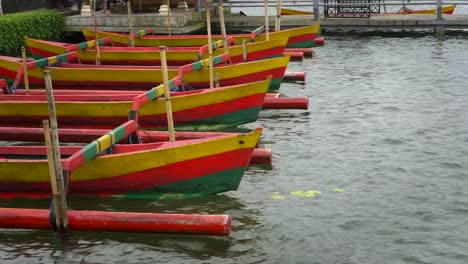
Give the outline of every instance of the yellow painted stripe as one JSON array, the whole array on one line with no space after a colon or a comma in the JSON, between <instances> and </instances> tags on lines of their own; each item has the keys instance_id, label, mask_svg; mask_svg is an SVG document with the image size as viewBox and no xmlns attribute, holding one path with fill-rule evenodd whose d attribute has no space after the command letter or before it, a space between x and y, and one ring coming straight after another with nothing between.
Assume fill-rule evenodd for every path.
<instances>
[{"instance_id":1,"label":"yellow painted stripe","mask_svg":"<svg viewBox=\"0 0 468 264\"><path fill-rule=\"evenodd\" d=\"M264 60L250 62L239 64L222 66L218 66L214 68L214 72L219 74L221 80L231 78L242 76L248 74L253 74L259 72L271 70L280 67L286 67L289 61L290 57L289 55L286 56ZM184 80L189 83L194 82L209 82L209 69L206 68L201 70L188 73L184 75Z\"/></svg>"},{"instance_id":2,"label":"yellow painted stripe","mask_svg":"<svg viewBox=\"0 0 468 264\"><path fill-rule=\"evenodd\" d=\"M260 93L266 93L270 82L269 80L262 81L238 85L231 89L215 89L208 92L201 92L188 98L181 96L177 96L171 98L173 112L185 110L197 107L230 100ZM74 116L103 117L126 116L132 107L132 102L107 102L103 103L97 102L56 102L56 111L58 116ZM0 116L48 116L48 109L47 102L42 102L0 101ZM156 100L141 106L139 114L143 116L166 113L164 100Z\"/></svg>"},{"instance_id":3,"label":"yellow painted stripe","mask_svg":"<svg viewBox=\"0 0 468 264\"><path fill-rule=\"evenodd\" d=\"M97 102L56 102L56 112L58 116L81 116L85 117L110 116L124 116L128 115L128 110L130 110L132 106L132 102L107 102L103 103ZM48 109L47 102L37 102L5 101L0 103L0 116L48 116Z\"/></svg>"},{"instance_id":4,"label":"yellow painted stripe","mask_svg":"<svg viewBox=\"0 0 468 264\"><path fill-rule=\"evenodd\" d=\"M303 11L291 9L285 8L281 8L281 13L288 15L313 15L313 12L307 11Z\"/></svg>"},{"instance_id":5,"label":"yellow painted stripe","mask_svg":"<svg viewBox=\"0 0 468 264\"><path fill-rule=\"evenodd\" d=\"M213 155L229 151L246 148L253 148L257 143L261 133L262 132L257 130L253 133L222 138L214 140L206 139L201 142L188 144L175 148L166 148L137 152L129 154L106 156L102 156L92 160L81 167L72 174L72 181L90 180L108 178L115 176L163 166L192 159ZM47 161L34 161L28 162L19 160L16 162L0 161L0 181L9 181L26 182L30 181L39 182L50 182L48 165ZM238 144L242 140L244 144Z\"/></svg>"},{"instance_id":6,"label":"yellow painted stripe","mask_svg":"<svg viewBox=\"0 0 468 264\"><path fill-rule=\"evenodd\" d=\"M207 44L206 37L201 35L200 37L174 38L175 39L165 38L158 39L150 38L145 38L135 39L135 46L154 46L152 47L163 45L171 47L176 46L202 46ZM309 33L307 32L317 33L320 26L320 22L318 22L313 25L291 29L283 30L276 32L270 32L270 39L288 38L291 36L296 36L300 34ZM103 38L108 37L112 39L112 41L127 45L129 40L129 37L125 35L119 35L105 32L107 33L99 32L99 38ZM249 43L250 39L250 34L242 34L240 35L233 35L236 43L242 43L242 39L246 39ZM82 28L83 35L90 37L94 37L93 31L88 29ZM265 40L265 35L263 34L256 37L255 41L260 41ZM219 36L213 36L213 40L218 40L222 38Z\"/></svg>"},{"instance_id":7,"label":"yellow painted stripe","mask_svg":"<svg viewBox=\"0 0 468 264\"><path fill-rule=\"evenodd\" d=\"M264 81L244 84L235 86L235 88L227 89L221 89L214 91L206 92L202 92L192 96L189 100L185 99L182 97L172 97L171 102L173 111L181 111L198 107L231 100L257 94L266 93L269 86L270 80L266 80ZM159 114L166 113L165 107L165 103L162 99L157 101L153 101L140 107L140 114L142 115Z\"/></svg>"},{"instance_id":8,"label":"yellow painted stripe","mask_svg":"<svg viewBox=\"0 0 468 264\"><path fill-rule=\"evenodd\" d=\"M100 55L101 60L105 61L108 60L128 60L151 61L160 61L160 53L157 51L127 51L123 52L119 51L101 50ZM287 39L278 39L267 41L261 41L247 44L247 52L255 52L263 50L286 45ZM168 61L175 60L194 60L198 54L198 50L182 51L169 51L166 52ZM95 50L83 50L78 52L78 54L81 59L91 61L95 60ZM239 56L243 54L243 49L241 45L238 45L229 47L229 53L231 57L235 56ZM213 51L213 57L224 53L224 49L217 49ZM208 53L204 53L203 59L208 58ZM48 50L52 50L51 48L47 48Z\"/></svg>"},{"instance_id":9,"label":"yellow painted stripe","mask_svg":"<svg viewBox=\"0 0 468 264\"><path fill-rule=\"evenodd\" d=\"M275 39L289 37L287 38L294 37L299 35L317 33L320 27L320 22L318 22L313 25L296 28L289 29L283 30L276 32L271 32L270 35L270 39ZM262 34L255 38L256 41L261 41L265 40L265 36L266 35Z\"/></svg>"},{"instance_id":10,"label":"yellow painted stripe","mask_svg":"<svg viewBox=\"0 0 468 264\"><path fill-rule=\"evenodd\" d=\"M67 49L63 46L53 45L45 43L39 40L36 40L27 38L26 40L28 47L35 48L43 50L46 50L55 54L59 55L67 52Z\"/></svg>"},{"instance_id":11,"label":"yellow painted stripe","mask_svg":"<svg viewBox=\"0 0 468 264\"><path fill-rule=\"evenodd\" d=\"M11 61L2 59L2 56L0 56L0 68L4 68L11 71L17 72L19 69L21 65L19 62ZM29 74L29 71L28 72Z\"/></svg>"}]
</instances>

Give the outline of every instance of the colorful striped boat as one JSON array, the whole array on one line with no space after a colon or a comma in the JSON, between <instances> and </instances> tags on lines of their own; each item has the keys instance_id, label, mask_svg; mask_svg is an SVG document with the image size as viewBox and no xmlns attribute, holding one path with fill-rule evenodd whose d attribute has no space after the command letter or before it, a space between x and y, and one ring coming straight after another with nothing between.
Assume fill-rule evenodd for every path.
<instances>
[{"instance_id":1,"label":"colorful striped boat","mask_svg":"<svg viewBox=\"0 0 468 264\"><path fill-rule=\"evenodd\" d=\"M136 35L142 36L134 39L134 45L142 47L144 46L149 47L165 46L172 47L198 47L206 45L207 41L206 35L179 35L175 36L153 35L143 35L148 32L144 32ZM288 40L286 48L305 48L312 47L315 39L320 27L320 22L318 21L313 25L278 31L269 33L270 40L277 39L288 38ZM107 32L98 32L98 38L110 38L115 45L128 46L129 40L130 39L128 34L113 33ZM243 38L247 41L265 41L265 34L259 34L263 31L263 27L261 27L250 34L233 34L229 35L235 38L236 43L242 43ZM95 34L94 30L82 28L82 32L87 40L92 40L95 38ZM219 35L213 35L213 40L218 40L223 38Z\"/></svg>"},{"instance_id":2,"label":"colorful striped boat","mask_svg":"<svg viewBox=\"0 0 468 264\"><path fill-rule=\"evenodd\" d=\"M162 83L162 75L160 67L156 66L141 66L91 65L67 63L63 63L55 67L46 67L52 70L51 78L52 77L54 89L120 89L125 90L134 89L147 90ZM272 76L270 86L270 90L275 90L279 88L283 78L290 56L289 55L281 57L237 64L222 65L215 67L215 73L219 73L219 86L228 86L248 82L260 81ZM66 60L72 54L65 54L59 58L54 57L33 62L29 62L31 66L28 72L30 85L44 87L43 71L40 67L54 64L59 60ZM183 81L194 88L204 88L209 87L209 69L203 68L202 64L191 65L183 66L190 70L196 66L202 69L183 74ZM21 59L4 56L0 56L0 78L4 78L10 82L16 78L18 72L22 67ZM173 67L169 69L169 80L179 75L179 67ZM222 60L226 60L226 57L217 56Z\"/></svg>"},{"instance_id":3,"label":"colorful striped boat","mask_svg":"<svg viewBox=\"0 0 468 264\"><path fill-rule=\"evenodd\" d=\"M392 12L382 13L379 15L396 15L415 14L433 14L433 15L437 14L437 8L418 10L413 10L406 7L404 7L398 12ZM451 15L454 11L456 7L455 3L454 5L450 5L448 6L442 7L442 14Z\"/></svg>"},{"instance_id":4,"label":"colorful striped boat","mask_svg":"<svg viewBox=\"0 0 468 264\"><path fill-rule=\"evenodd\" d=\"M402 14L400 15L409 14L436 14L437 12L436 8L431 9L415 10L405 8L401 10L403 11L397 12L376 13L372 13L372 15L391 15ZM281 15L312 15L315 13L308 11L304 11L292 9L285 8L281 8ZM445 14L453 14L454 11L456 7L455 3L454 5L452 5L446 6L442 8L442 13Z\"/></svg>"},{"instance_id":5,"label":"colorful striped boat","mask_svg":"<svg viewBox=\"0 0 468 264\"><path fill-rule=\"evenodd\" d=\"M0 141L16 141L40 143L44 143L44 128L16 127L0 127ZM71 144L68 143L83 144L91 142L108 133L110 130L102 129L81 129L59 128L57 132L61 143ZM169 132L165 131L137 130L130 136L126 137L119 141L119 144L142 144L159 142L170 141ZM199 139L233 135L241 133L215 132L181 131L176 131L175 134L176 141L192 139ZM269 149L255 148L250 159L249 165L256 164L260 164L267 165L272 163L272 151ZM244 133L251 132L245 130Z\"/></svg>"},{"instance_id":6,"label":"colorful striped boat","mask_svg":"<svg viewBox=\"0 0 468 264\"><path fill-rule=\"evenodd\" d=\"M164 199L185 198L228 191L237 189L262 131L258 129L251 133L231 135L223 135L214 137L168 142L128 145L114 144L136 130L136 124L133 120L128 122L90 144L84 147L76 146L61 147L61 153L63 157L70 157L62 160L64 171L69 172L69 195L82 195L103 196L112 195L136 198ZM46 158L47 149L43 146L0 146L0 197L24 197L33 198L50 196L51 190L48 162ZM108 148L112 151L109 155Z\"/></svg>"},{"instance_id":7,"label":"colorful striped boat","mask_svg":"<svg viewBox=\"0 0 468 264\"><path fill-rule=\"evenodd\" d=\"M142 128L160 129L165 128L167 124L165 102L164 98L155 98L162 93L158 92L162 85L147 92L143 92L137 96L131 92L126 94L122 91L97 91L78 93L63 93L59 90L54 91L58 121L61 127L104 128L111 128L123 123L129 119L129 111L138 112L138 123ZM174 93L171 93L171 99L174 122L176 129L203 130L222 129L256 121L270 83L270 78L266 80L231 86ZM47 119L48 115L47 97L44 92L35 91L31 95L0 94L0 126L26 126L37 127L41 125L42 120Z\"/></svg>"},{"instance_id":8,"label":"colorful striped boat","mask_svg":"<svg viewBox=\"0 0 468 264\"><path fill-rule=\"evenodd\" d=\"M100 58L101 65L160 65L160 51L158 47L117 47L99 46ZM74 51L77 51L81 63L91 64L95 63L96 51L92 48L95 44L94 40L86 43L72 44L39 40L26 38L26 42L34 58L39 59L41 58L54 56ZM276 39L268 41L261 41L247 44L247 53L246 60L250 61L281 56L284 51L287 39ZM168 65L179 66L191 63L197 59L204 59L208 58L207 45L205 52L196 47L168 48L166 55ZM237 45L235 46L229 46L229 55L232 63L237 63L244 62L243 57L243 45ZM213 56L221 55L224 51L221 47L221 41L214 42Z\"/></svg>"}]
</instances>

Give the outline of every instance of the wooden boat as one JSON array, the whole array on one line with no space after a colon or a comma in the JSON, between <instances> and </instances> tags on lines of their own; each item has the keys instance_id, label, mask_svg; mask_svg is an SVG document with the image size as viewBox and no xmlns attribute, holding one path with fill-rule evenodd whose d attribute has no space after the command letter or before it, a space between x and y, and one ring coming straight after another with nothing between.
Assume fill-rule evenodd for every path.
<instances>
[{"instance_id":1,"label":"wooden boat","mask_svg":"<svg viewBox=\"0 0 468 264\"><path fill-rule=\"evenodd\" d=\"M162 83L162 75L160 67L156 66L127 66L105 65L93 65L66 63L63 63L55 67L46 67L52 70L51 78L52 77L54 89L118 89L127 90L132 89L147 90ZM236 64L220 65L215 68L215 72L219 74L219 82L220 86L228 86L248 82L260 81L272 76L270 84L270 90L275 90L279 88L283 78L290 56L284 56L270 59ZM186 70L190 70L190 72L183 74L183 81L193 88L204 88L209 87L209 69L203 68L203 64L200 63L196 66L202 69L192 72L193 65L184 66ZM22 67L21 59L4 56L0 56L0 78L4 78L11 83L16 77L18 72ZM41 68L33 65L44 66L57 63L57 58L52 57L49 59L45 59L38 61L30 61L31 68L28 71L30 85L44 87L43 72ZM179 75L179 67L170 67L168 72L170 80ZM64 60L72 56L72 54L66 54L60 58ZM218 58L225 61L229 58L224 55Z\"/></svg>"},{"instance_id":2,"label":"wooden boat","mask_svg":"<svg viewBox=\"0 0 468 264\"><path fill-rule=\"evenodd\" d=\"M310 11L304 11L300 10L292 9L281 7L281 15L313 15L314 13Z\"/></svg>"},{"instance_id":3,"label":"wooden boat","mask_svg":"<svg viewBox=\"0 0 468 264\"><path fill-rule=\"evenodd\" d=\"M117 47L99 46L100 56L100 63L103 65L160 65L160 53L158 47ZM72 44L39 40L26 38L26 42L34 58L39 59L41 58L54 56L74 51L77 51L81 63L90 64L95 64L96 53L95 49L91 48L80 50L79 44ZM247 61L251 61L281 56L284 51L287 39L277 39L268 41L261 41L247 44ZM208 58L207 45L206 52L201 52L199 47L168 48L166 55L168 65L179 66L191 63L197 59L204 59ZM229 46L229 56L232 63L237 63L244 62L243 57L243 45ZM222 48L217 48L213 50L213 56L221 55L225 50ZM81 45L84 47L94 47L94 41L89 41L87 45ZM200 52L203 56L199 56Z\"/></svg>"},{"instance_id":4,"label":"wooden boat","mask_svg":"<svg viewBox=\"0 0 468 264\"><path fill-rule=\"evenodd\" d=\"M20 141L23 143L27 142L44 143L44 132L43 128L17 127L0 127L0 141ZM81 129L59 128L57 133L61 144L64 143L70 145L70 143L77 144L83 144L91 142L108 133L109 130L103 129ZM169 132L165 131L135 130L132 135L124 138L117 143L122 144L142 144L159 142L170 141ZM239 134L240 133L213 132L182 131L176 131L175 134L176 141L192 139L200 139ZM249 165L256 164L272 164L272 151L269 149L255 148L250 159ZM243 131L247 133L252 131Z\"/></svg>"},{"instance_id":5,"label":"wooden boat","mask_svg":"<svg viewBox=\"0 0 468 264\"><path fill-rule=\"evenodd\" d=\"M180 47L198 47L206 45L207 41L206 35L178 35L174 36L160 35L146 35L142 34L136 34L141 37L133 39L135 46L157 47L157 46ZM315 39L320 27L320 22L317 22L313 25L307 26L273 32L269 33L270 40L277 39L288 38L288 40L286 48L305 48L312 47ZM128 34L113 33L100 31L97 36L100 38L110 38L115 45L128 46L129 40L130 39ZM244 38L247 42L254 41L265 41L265 35L259 33L263 31L262 27L249 34L234 34L228 35L233 37L236 43L241 43ZM87 40L93 40L95 37L95 31L82 27L82 32ZM213 40L217 40L222 39L222 35L213 35Z\"/></svg>"},{"instance_id":6,"label":"wooden boat","mask_svg":"<svg viewBox=\"0 0 468 264\"><path fill-rule=\"evenodd\" d=\"M114 144L122 138L127 136L136 130L136 122L129 121L99 139L84 147L80 146L67 146L61 147L62 162L65 172L69 173L69 195L91 195L95 196L114 195L125 197L159 199L185 198L228 191L237 189L261 134L260 128L250 133L231 135L223 135L212 137L171 142L162 142L142 144ZM43 146L0 146L0 197L48 197L51 192L48 162L46 158L47 149Z\"/></svg>"},{"instance_id":7,"label":"wooden boat","mask_svg":"<svg viewBox=\"0 0 468 264\"><path fill-rule=\"evenodd\" d=\"M394 12L378 13L376 14L372 13L372 15L391 15L402 14L400 15L409 14L436 14L437 12L436 8L431 9L415 10L410 9L406 7L399 10L401 11L398 12ZM315 13L308 11L304 11L292 9L285 8L281 8L281 15L312 15ZM454 11L456 7L455 3L454 5L452 5L446 6L442 8L442 13L445 14L453 14Z\"/></svg>"},{"instance_id":8,"label":"wooden boat","mask_svg":"<svg viewBox=\"0 0 468 264\"><path fill-rule=\"evenodd\" d=\"M412 10L405 6L406 7L401 8L398 12L393 12L381 13L381 15L396 15L415 14L433 14L433 15L437 14L437 8L418 10ZM456 5L450 5L448 6L442 7L442 14L446 14L449 15L453 14L454 11L456 7Z\"/></svg>"},{"instance_id":9,"label":"wooden boat","mask_svg":"<svg viewBox=\"0 0 468 264\"><path fill-rule=\"evenodd\" d=\"M161 85L137 96L133 93L106 91L69 91L54 90L58 120L61 127L99 128L111 128L123 123L129 119L129 111L138 112L138 123L142 128L160 129L166 127L166 111L164 98L156 98L160 93ZM270 78L260 81L210 89L195 90L175 93L171 93L171 99L174 122L176 129L206 130L226 128L256 121L260 111L270 82ZM24 126L37 127L41 125L41 121L48 117L47 97L43 91L35 91L29 95L19 94L0 94L0 126Z\"/></svg>"}]
</instances>

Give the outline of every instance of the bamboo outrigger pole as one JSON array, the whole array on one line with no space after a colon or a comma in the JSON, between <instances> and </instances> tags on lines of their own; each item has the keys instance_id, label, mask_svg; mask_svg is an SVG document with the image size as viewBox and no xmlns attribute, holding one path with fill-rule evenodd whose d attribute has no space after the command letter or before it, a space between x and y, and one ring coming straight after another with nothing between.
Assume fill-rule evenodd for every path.
<instances>
[{"instance_id":1,"label":"bamboo outrigger pole","mask_svg":"<svg viewBox=\"0 0 468 264\"><path fill-rule=\"evenodd\" d=\"M280 31L280 24L281 20L280 22L281 16L281 0L277 0L276 3L276 10L275 27L275 31Z\"/></svg>"},{"instance_id":2,"label":"bamboo outrigger pole","mask_svg":"<svg viewBox=\"0 0 468 264\"><path fill-rule=\"evenodd\" d=\"M168 73L166 55L166 51L167 47L163 46L159 46L160 52L161 62L163 78L163 83L165 92L166 110L169 135L169 137L171 142L175 141L175 135L171 104L170 97L170 91L169 86Z\"/></svg>"},{"instance_id":3,"label":"bamboo outrigger pole","mask_svg":"<svg viewBox=\"0 0 468 264\"><path fill-rule=\"evenodd\" d=\"M218 0L217 3L218 7L218 11L220 20L220 25L223 41L224 53L228 53L228 49L227 36L225 25L223 8L222 4L222 0Z\"/></svg>"},{"instance_id":4,"label":"bamboo outrigger pole","mask_svg":"<svg viewBox=\"0 0 468 264\"><path fill-rule=\"evenodd\" d=\"M210 88L213 88L214 86L214 81L213 62L212 46L211 29L211 25L210 10L208 7L206 10L206 17L208 41L209 62L209 66L210 84Z\"/></svg>"},{"instance_id":5,"label":"bamboo outrigger pole","mask_svg":"<svg viewBox=\"0 0 468 264\"><path fill-rule=\"evenodd\" d=\"M57 180L56 173L54 153L54 150L51 137L51 131L49 123L49 120L43 120L43 126L44 132L45 142L47 149L47 153L49 169L51 184L52 195L54 203L55 223L58 230L61 231L62 229L61 209L59 205L60 203Z\"/></svg>"},{"instance_id":6,"label":"bamboo outrigger pole","mask_svg":"<svg viewBox=\"0 0 468 264\"><path fill-rule=\"evenodd\" d=\"M52 178L55 174L55 180L51 179L52 186L56 183L57 192L54 196L54 206L59 208L59 214L54 216L60 218L61 225L56 227L59 232L65 232L68 228L68 217L66 197L63 173L61 161L61 157L59 145L58 129L56 112L55 107L54 99L52 89L52 83L50 74L50 70L45 70L44 73L45 84L47 93L48 100L48 104L50 120L50 137L52 142L51 147L53 153L52 157L54 165L55 173L51 174ZM51 162L49 156L49 164ZM57 204L55 201L59 201Z\"/></svg>"},{"instance_id":7,"label":"bamboo outrigger pole","mask_svg":"<svg viewBox=\"0 0 468 264\"><path fill-rule=\"evenodd\" d=\"M22 64L24 73L23 73L25 89L27 94L29 95L29 80L28 76L27 61L25 49L24 45L23 47L21 47L22 60Z\"/></svg>"},{"instance_id":8,"label":"bamboo outrigger pole","mask_svg":"<svg viewBox=\"0 0 468 264\"><path fill-rule=\"evenodd\" d=\"M131 7L131 3L129 0L127 3L127 9L128 21L129 37L129 47L134 47L133 29L132 14Z\"/></svg>"},{"instance_id":9,"label":"bamboo outrigger pole","mask_svg":"<svg viewBox=\"0 0 468 264\"><path fill-rule=\"evenodd\" d=\"M95 39L95 51L96 49L95 58L95 63L96 65L100 65L100 54L99 43L98 38L99 38L98 34L97 19L94 20Z\"/></svg>"},{"instance_id":10,"label":"bamboo outrigger pole","mask_svg":"<svg viewBox=\"0 0 468 264\"><path fill-rule=\"evenodd\" d=\"M269 38L269 26L268 9L268 0L264 0L265 18L265 29L266 39L268 42Z\"/></svg>"}]
</instances>

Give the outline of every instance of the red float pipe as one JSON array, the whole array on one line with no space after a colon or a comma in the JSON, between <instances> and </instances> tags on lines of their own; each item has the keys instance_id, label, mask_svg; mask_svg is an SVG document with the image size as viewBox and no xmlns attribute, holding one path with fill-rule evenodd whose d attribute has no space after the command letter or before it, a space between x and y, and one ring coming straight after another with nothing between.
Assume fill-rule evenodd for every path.
<instances>
[{"instance_id":1,"label":"red float pipe","mask_svg":"<svg viewBox=\"0 0 468 264\"><path fill-rule=\"evenodd\" d=\"M282 98L265 98L265 99L262 105L262 109L308 109L308 98L306 97L300 97L292 98L288 97L284 97Z\"/></svg>"},{"instance_id":2,"label":"red float pipe","mask_svg":"<svg viewBox=\"0 0 468 264\"><path fill-rule=\"evenodd\" d=\"M303 71L298 71L296 72L285 72L284 77L283 75L283 80L286 81L298 81L305 82L305 77L306 73Z\"/></svg>"},{"instance_id":3,"label":"red float pipe","mask_svg":"<svg viewBox=\"0 0 468 264\"><path fill-rule=\"evenodd\" d=\"M297 51L286 51L282 53L284 54L282 55L288 55L289 53L290 57L290 61L303 61L304 56L303 52Z\"/></svg>"},{"instance_id":4,"label":"red float pipe","mask_svg":"<svg viewBox=\"0 0 468 264\"><path fill-rule=\"evenodd\" d=\"M269 149L259 149L255 148L253 153L249 164L271 164L272 162L272 151Z\"/></svg>"},{"instance_id":5,"label":"red float pipe","mask_svg":"<svg viewBox=\"0 0 468 264\"><path fill-rule=\"evenodd\" d=\"M146 213L113 212L95 211L84 211L68 210L69 230L92 231L125 232L135 232L154 233L177 234L207 235L222 236L229 236L231 228L231 223L229 215L168 214ZM49 222L49 210L43 209L0 208L0 228L7 228L34 229L51 229Z\"/></svg>"},{"instance_id":6,"label":"red float pipe","mask_svg":"<svg viewBox=\"0 0 468 264\"><path fill-rule=\"evenodd\" d=\"M287 48L286 47L285 52L302 52L304 57L309 58L313 57L313 49L311 48Z\"/></svg>"},{"instance_id":7,"label":"red float pipe","mask_svg":"<svg viewBox=\"0 0 468 264\"><path fill-rule=\"evenodd\" d=\"M323 46L325 41L323 37L318 37L314 39L314 45L317 46Z\"/></svg>"}]
</instances>

